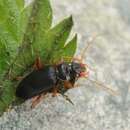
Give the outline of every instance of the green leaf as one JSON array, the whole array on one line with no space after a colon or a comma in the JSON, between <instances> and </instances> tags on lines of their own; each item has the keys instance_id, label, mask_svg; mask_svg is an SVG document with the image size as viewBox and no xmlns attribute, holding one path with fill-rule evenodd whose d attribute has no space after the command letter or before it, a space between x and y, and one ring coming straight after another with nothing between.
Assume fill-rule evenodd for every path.
<instances>
[{"instance_id":1,"label":"green leaf","mask_svg":"<svg viewBox=\"0 0 130 130\"><path fill-rule=\"evenodd\" d=\"M9 72L6 70L9 70L10 75L14 75L15 76L14 69L13 71L8 68L10 65L10 63L12 67L15 65L11 63L13 62L11 61L15 61L14 58L19 56L16 56L19 49L19 46L22 42L23 41L26 30L28 24L28 20L30 16L31 7L30 5L25 8L24 7L21 2L16 4L14 0L13 1L11 0L3 1L1 0L0 7L1 7L0 10L0 59L1 57L0 64L0 83L1 83L0 87L2 87L2 94L0 91L0 114L5 110L7 109L10 104L11 104L15 97L15 88L17 84L15 82L15 84L10 80L6 80L5 73L5 72ZM23 63L23 58L21 58L21 59L19 63ZM21 10L18 9L18 6L20 6ZM16 72L19 70L17 69L15 72ZM28 58L27 55L26 58ZM21 56L23 57L25 56ZM25 65L24 67L26 67ZM18 66L17 68L19 68ZM6 15L3 15L4 14ZM14 68L15 69L16 67Z\"/></svg>"},{"instance_id":2,"label":"green leaf","mask_svg":"<svg viewBox=\"0 0 130 130\"><path fill-rule=\"evenodd\" d=\"M14 85L11 81L7 80L6 79L3 83L3 86L0 90L0 115L3 111L3 110L7 109L12 102L14 101L15 97L15 90Z\"/></svg>"},{"instance_id":3,"label":"green leaf","mask_svg":"<svg viewBox=\"0 0 130 130\"><path fill-rule=\"evenodd\" d=\"M33 4L33 8L29 23L27 33L27 37L26 39L31 43L37 45L35 46L40 45L41 41L43 41L43 38L46 31L51 27L52 21L52 11L49 0L35 0Z\"/></svg>"},{"instance_id":4,"label":"green leaf","mask_svg":"<svg viewBox=\"0 0 130 130\"><path fill-rule=\"evenodd\" d=\"M2 74L3 76L3 74L6 70L8 66L7 62L8 64L10 61L10 57L11 59L10 53L12 50L13 49L9 46L7 46L7 42L9 39L11 43L11 38L9 38L9 37L6 33L5 35L2 33L1 32L0 30L0 78Z\"/></svg>"},{"instance_id":5,"label":"green leaf","mask_svg":"<svg viewBox=\"0 0 130 130\"><path fill-rule=\"evenodd\" d=\"M24 38L21 37L21 42L23 38L23 44L22 46L21 44L22 51L20 51L20 54L18 54L16 62L18 64L22 62L24 61L24 65L22 64L23 68L25 67L25 63L27 67L28 66L33 63L31 62L33 61L34 63L35 55L37 55L36 50L38 50L38 46L39 46L44 37L44 33L51 27L52 19L52 11L49 0L35 0L33 3L33 9L31 15L31 17L29 19L28 26L25 26L26 29L26 34L24 36ZM19 73L21 69L21 73L23 71L22 67L20 70L19 68L14 65L13 69L14 68L16 70L17 67L19 69ZM26 18L22 17L21 16L21 21L24 20ZM35 48L34 48L35 45L37 47ZM21 26L21 28L25 28L23 27ZM21 31L25 33L25 31ZM25 12L22 13L25 14ZM33 48L32 45L33 45L34 45ZM35 51L33 50L35 49Z\"/></svg>"},{"instance_id":6,"label":"green leaf","mask_svg":"<svg viewBox=\"0 0 130 130\"><path fill-rule=\"evenodd\" d=\"M24 4L25 4L24 0L15 0L18 8L19 8L19 12L20 11L24 8Z\"/></svg>"},{"instance_id":7,"label":"green leaf","mask_svg":"<svg viewBox=\"0 0 130 130\"><path fill-rule=\"evenodd\" d=\"M2 102L4 101L0 100L0 117L7 108L7 106Z\"/></svg>"},{"instance_id":8,"label":"green leaf","mask_svg":"<svg viewBox=\"0 0 130 130\"><path fill-rule=\"evenodd\" d=\"M1 44L1 40L0 43L0 76L2 73L2 71L6 69L6 63L7 65L6 61L8 58L8 53L5 45Z\"/></svg>"},{"instance_id":9,"label":"green leaf","mask_svg":"<svg viewBox=\"0 0 130 130\"><path fill-rule=\"evenodd\" d=\"M3 86L3 91L0 99L8 106L14 99L15 97L14 98L15 93L14 95L14 89L15 89L11 81L4 81L3 85L4 87Z\"/></svg>"},{"instance_id":10,"label":"green leaf","mask_svg":"<svg viewBox=\"0 0 130 130\"><path fill-rule=\"evenodd\" d=\"M39 36L41 35L37 35L37 32L42 35L42 33L43 33L48 30L51 26L52 22L52 11L49 0L35 0L34 5L33 11L32 18L34 21L33 21L35 25L36 30L36 34L37 36L35 37Z\"/></svg>"},{"instance_id":11,"label":"green leaf","mask_svg":"<svg viewBox=\"0 0 130 130\"><path fill-rule=\"evenodd\" d=\"M67 60L65 59L69 59L66 61L70 62L74 55L77 47L77 35L75 35L72 40L67 43L63 48L61 48L53 54L51 62L52 60L53 64L55 62L57 62L61 60L62 59Z\"/></svg>"},{"instance_id":12,"label":"green leaf","mask_svg":"<svg viewBox=\"0 0 130 130\"><path fill-rule=\"evenodd\" d=\"M17 37L18 39L17 35L18 21L19 11L17 7L16 2L13 0L5 0L7 1L3 0L0 0L1 2L0 6L1 6L2 11L4 11L3 14L0 15L1 16L3 16L4 12L6 17L5 17L3 21L2 18L0 16L0 21L2 20L3 22L3 25L6 30L7 31L8 31L13 38L13 39L17 41Z\"/></svg>"},{"instance_id":13,"label":"green leaf","mask_svg":"<svg viewBox=\"0 0 130 130\"><path fill-rule=\"evenodd\" d=\"M45 63L47 61L48 63L48 59L52 60L51 58L53 55L53 51L54 53L56 52L63 47L70 33L71 29L73 25L73 23L72 16L71 16L65 19L57 25L48 31L45 35L43 41L40 42L40 45L36 44L35 43L34 48L37 48L38 49L40 54L41 54L41 56L44 60Z\"/></svg>"},{"instance_id":14,"label":"green leaf","mask_svg":"<svg viewBox=\"0 0 130 130\"><path fill-rule=\"evenodd\" d=\"M72 59L76 51L77 45L77 35L75 35L73 39L65 45L64 49L63 47L62 57L72 57Z\"/></svg>"},{"instance_id":15,"label":"green leaf","mask_svg":"<svg viewBox=\"0 0 130 130\"><path fill-rule=\"evenodd\" d=\"M33 47L32 49L31 45L28 45L26 44L22 46L19 48L19 53L16 57L12 63L11 67L10 67L8 72L10 72L10 78L13 79L17 77L18 76L20 76L24 74L24 72L28 72L32 67L35 60L35 56L33 54ZM8 76L8 73L7 74Z\"/></svg>"},{"instance_id":16,"label":"green leaf","mask_svg":"<svg viewBox=\"0 0 130 130\"><path fill-rule=\"evenodd\" d=\"M28 28L29 22L29 21L31 14L33 3L30 3L28 6L24 7L22 11L21 10L19 17L20 17L19 20L20 18L19 25L19 30L18 28L19 32L19 42L20 44L24 42L25 38L25 36L28 34L26 34L28 31L27 26Z\"/></svg>"},{"instance_id":17,"label":"green leaf","mask_svg":"<svg viewBox=\"0 0 130 130\"><path fill-rule=\"evenodd\" d=\"M8 34L11 38L12 39L9 43L8 41L7 43L15 46L14 51L18 47L21 42L22 37L25 32L25 28L28 23L28 18L30 15L30 11L29 13L30 7L30 5L26 7L24 7L24 1L22 0L0 0L1 1L0 6L0 29L4 34L4 35L8 33ZM21 8L21 10L19 10L19 5ZM13 43L10 42L13 41Z\"/></svg>"},{"instance_id":18,"label":"green leaf","mask_svg":"<svg viewBox=\"0 0 130 130\"><path fill-rule=\"evenodd\" d=\"M19 12L17 8L17 6L14 0L13 1L11 0L0 0L0 39L1 43L0 44L4 44L6 45L6 49L10 50L10 56L12 52L12 57L14 53L16 53L17 46L18 44L17 42L18 38L18 23L19 19L18 18ZM15 51L13 51L14 49ZM2 43L3 42L5 43Z\"/></svg>"},{"instance_id":19,"label":"green leaf","mask_svg":"<svg viewBox=\"0 0 130 130\"><path fill-rule=\"evenodd\" d=\"M71 31L73 24L73 20L71 15L70 17L69 17L65 19L49 31L54 35L54 37L58 38L56 39L57 41L55 42L55 46L58 46L58 49L64 46L65 42L66 42Z\"/></svg>"},{"instance_id":20,"label":"green leaf","mask_svg":"<svg viewBox=\"0 0 130 130\"><path fill-rule=\"evenodd\" d=\"M6 26L6 22L5 22L1 24L0 25L0 59L1 57L0 66L0 75L2 75L5 70L9 65L10 64L14 61L13 59L15 58L18 52L18 48L21 42L22 44L23 40L26 30L25 32L28 22L28 20L30 16L30 12L32 8L32 7L33 6L29 5L20 12L17 19L14 20L18 20L17 22L18 24L16 33L18 33L15 35L18 35L18 41L17 41L13 38L11 32L10 34L10 30L8 30ZM15 29L11 28L12 32L14 30L15 32ZM6 63L8 62L9 64Z\"/></svg>"},{"instance_id":21,"label":"green leaf","mask_svg":"<svg viewBox=\"0 0 130 130\"><path fill-rule=\"evenodd\" d=\"M36 0L36 1L32 3L32 5L28 8L26 8L21 12L19 17L21 18L20 23L21 21L19 31L21 31L20 36L21 34L20 39L21 37L20 41L23 42L20 46L18 51L20 51L14 59L12 63L12 65L10 69L8 70L13 74L10 76L15 77L25 71L28 67L32 65L35 59L34 50L32 46L32 44L39 44L37 43L43 39L43 29L45 32L47 28L48 30L51 25L52 19L52 12L49 1L47 0ZM32 11L31 15L31 17L29 17L30 15L30 13L31 9ZM35 25L36 23L36 27L34 27ZM33 6L33 11L32 8L32 7ZM35 39L35 41L32 40ZM38 35L40 34L41 36ZM25 33L26 31L26 35ZM29 24L26 24L27 23ZM36 43L35 42L36 40Z\"/></svg>"}]
</instances>

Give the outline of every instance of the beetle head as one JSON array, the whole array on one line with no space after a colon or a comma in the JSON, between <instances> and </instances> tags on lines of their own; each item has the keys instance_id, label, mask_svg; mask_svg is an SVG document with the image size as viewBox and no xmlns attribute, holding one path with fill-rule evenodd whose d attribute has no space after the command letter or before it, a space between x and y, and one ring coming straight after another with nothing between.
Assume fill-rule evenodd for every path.
<instances>
[{"instance_id":1,"label":"beetle head","mask_svg":"<svg viewBox=\"0 0 130 130\"><path fill-rule=\"evenodd\" d=\"M86 65L81 63L72 62L71 67L72 65L72 72L75 73L76 77L81 77L82 75L82 77L85 76L86 76Z\"/></svg>"}]
</instances>

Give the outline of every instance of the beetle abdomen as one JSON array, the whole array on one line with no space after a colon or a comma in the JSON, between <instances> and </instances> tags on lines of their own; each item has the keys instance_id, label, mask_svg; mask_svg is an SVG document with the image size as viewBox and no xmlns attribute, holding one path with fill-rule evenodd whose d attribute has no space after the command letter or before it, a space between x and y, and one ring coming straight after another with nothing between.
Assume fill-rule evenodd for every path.
<instances>
[{"instance_id":1,"label":"beetle abdomen","mask_svg":"<svg viewBox=\"0 0 130 130\"><path fill-rule=\"evenodd\" d=\"M24 99L28 99L40 94L44 92L47 92L53 88L56 84L56 76L55 69L53 67L49 66L45 66L44 68L39 70L35 70L27 76L20 82L16 91L16 96Z\"/></svg>"}]
</instances>

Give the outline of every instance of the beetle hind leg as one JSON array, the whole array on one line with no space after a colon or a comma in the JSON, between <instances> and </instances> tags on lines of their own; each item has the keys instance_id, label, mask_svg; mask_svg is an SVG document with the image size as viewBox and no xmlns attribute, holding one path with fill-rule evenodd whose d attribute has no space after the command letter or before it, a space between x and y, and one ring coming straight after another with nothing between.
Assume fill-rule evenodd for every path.
<instances>
[{"instance_id":1,"label":"beetle hind leg","mask_svg":"<svg viewBox=\"0 0 130 130\"><path fill-rule=\"evenodd\" d=\"M36 96L32 98L32 102L31 107L32 109L35 108L36 105L40 103L40 102L44 97L46 94L47 93Z\"/></svg>"}]
</instances>

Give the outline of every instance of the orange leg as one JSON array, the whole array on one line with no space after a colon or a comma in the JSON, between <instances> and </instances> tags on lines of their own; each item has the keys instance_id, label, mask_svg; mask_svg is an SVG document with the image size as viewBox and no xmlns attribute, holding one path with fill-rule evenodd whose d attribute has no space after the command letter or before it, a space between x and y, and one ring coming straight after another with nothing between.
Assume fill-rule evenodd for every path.
<instances>
[{"instance_id":1,"label":"orange leg","mask_svg":"<svg viewBox=\"0 0 130 130\"><path fill-rule=\"evenodd\" d=\"M18 76L14 79L18 81L19 81L23 79L23 76Z\"/></svg>"},{"instance_id":2,"label":"orange leg","mask_svg":"<svg viewBox=\"0 0 130 130\"><path fill-rule=\"evenodd\" d=\"M38 70L43 68L43 65L39 56L38 58L36 58L35 62L33 68L34 66L34 69Z\"/></svg>"},{"instance_id":3,"label":"orange leg","mask_svg":"<svg viewBox=\"0 0 130 130\"><path fill-rule=\"evenodd\" d=\"M67 81L64 81L64 87L67 89L73 88L74 87L71 82Z\"/></svg>"},{"instance_id":4,"label":"orange leg","mask_svg":"<svg viewBox=\"0 0 130 130\"><path fill-rule=\"evenodd\" d=\"M54 97L57 96L58 92L56 85L53 90L52 96Z\"/></svg>"},{"instance_id":5,"label":"orange leg","mask_svg":"<svg viewBox=\"0 0 130 130\"><path fill-rule=\"evenodd\" d=\"M43 99L46 94L46 93L39 95L34 97L33 99L32 97L32 101L31 108L35 108L36 105Z\"/></svg>"}]
</instances>

